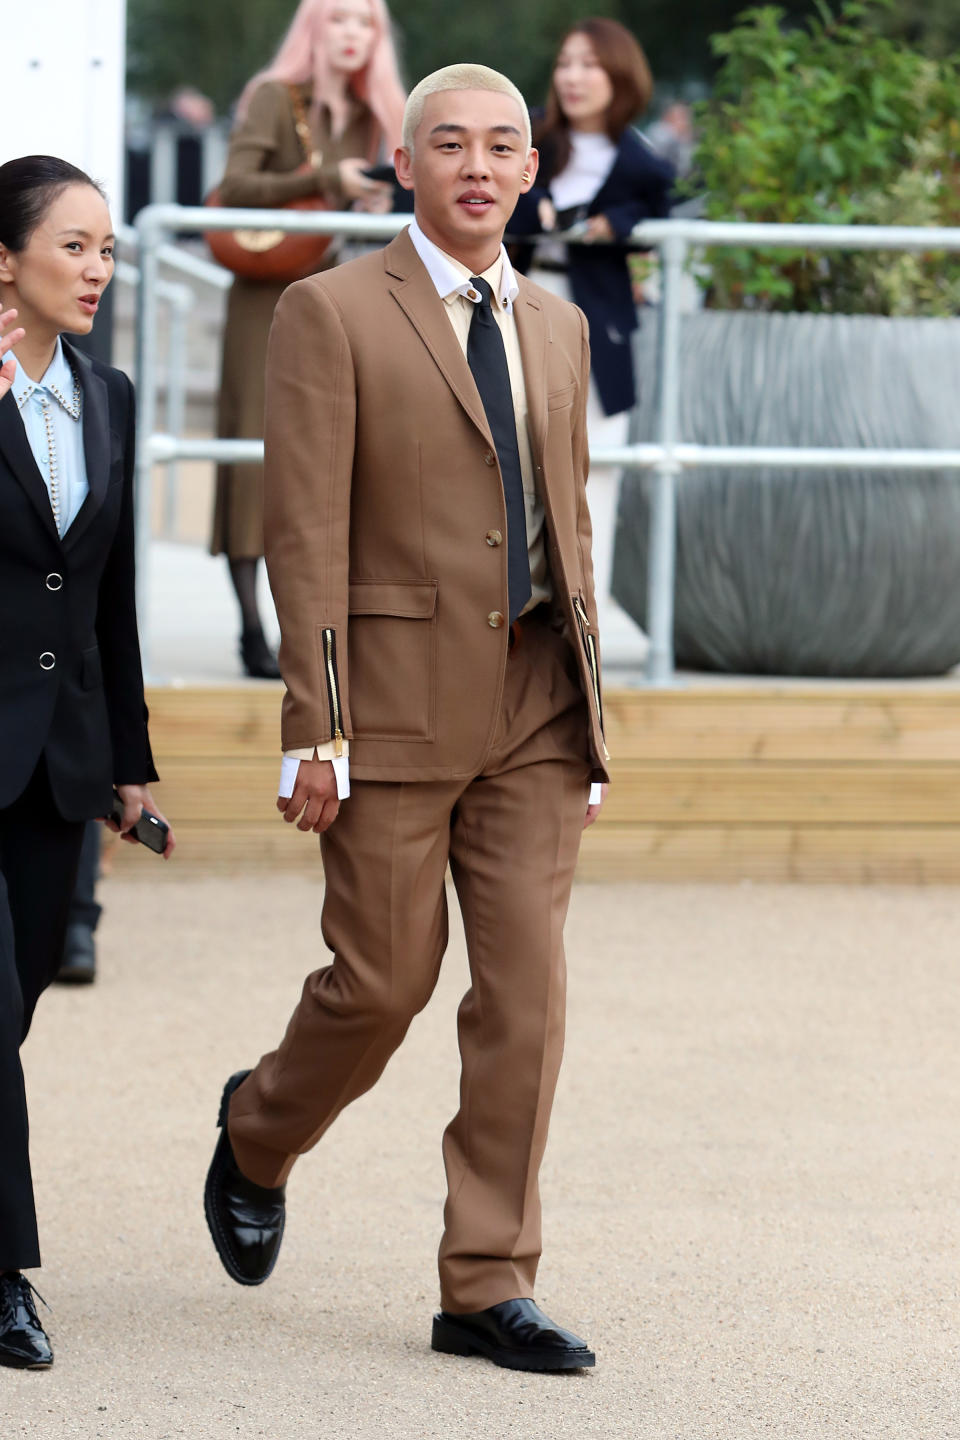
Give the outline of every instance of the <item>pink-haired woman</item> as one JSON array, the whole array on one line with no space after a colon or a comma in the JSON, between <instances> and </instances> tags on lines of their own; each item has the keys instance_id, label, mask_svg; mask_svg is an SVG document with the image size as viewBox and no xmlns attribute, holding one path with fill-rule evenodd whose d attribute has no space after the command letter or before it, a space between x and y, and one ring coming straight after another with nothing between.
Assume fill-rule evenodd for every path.
<instances>
[{"instance_id":1,"label":"pink-haired woman","mask_svg":"<svg viewBox=\"0 0 960 1440\"><path fill-rule=\"evenodd\" d=\"M319 192L336 209L354 208L381 213L391 209L392 187L372 180L364 172L382 155L390 158L400 141L404 98L385 0L302 0L274 60L248 83L240 98L220 198L224 206L276 207ZM241 613L241 658L247 674L270 679L280 674L265 639L257 604L257 565L262 553L262 468L258 465L220 465L218 471L211 551L226 554ZM274 309L285 285L237 278L229 294L217 429L220 437L262 437L266 343ZM292 85L310 121L314 151L310 167L305 169L303 147L297 135Z\"/></svg>"}]
</instances>

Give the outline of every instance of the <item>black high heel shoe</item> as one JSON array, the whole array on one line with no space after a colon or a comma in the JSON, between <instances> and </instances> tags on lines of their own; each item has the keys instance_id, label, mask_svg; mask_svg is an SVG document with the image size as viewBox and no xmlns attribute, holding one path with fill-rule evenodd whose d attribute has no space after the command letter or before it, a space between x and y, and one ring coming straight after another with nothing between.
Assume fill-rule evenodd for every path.
<instances>
[{"instance_id":1,"label":"black high heel shoe","mask_svg":"<svg viewBox=\"0 0 960 1440\"><path fill-rule=\"evenodd\" d=\"M246 675L252 678L275 679L281 678L281 673L276 659L267 643L261 627L254 630L246 630L242 633L240 641L240 654Z\"/></svg>"}]
</instances>

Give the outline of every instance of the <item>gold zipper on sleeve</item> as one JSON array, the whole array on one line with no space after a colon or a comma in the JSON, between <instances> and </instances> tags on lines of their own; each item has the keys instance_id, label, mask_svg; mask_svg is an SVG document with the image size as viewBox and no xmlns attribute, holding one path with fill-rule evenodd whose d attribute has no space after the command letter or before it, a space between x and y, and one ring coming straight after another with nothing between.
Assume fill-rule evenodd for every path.
<instances>
[{"instance_id":1,"label":"gold zipper on sleeve","mask_svg":"<svg viewBox=\"0 0 960 1440\"><path fill-rule=\"evenodd\" d=\"M331 736L335 742L335 753L338 758L343 755L343 739L339 690L336 660L336 636L333 628L325 628L323 632L324 652L327 673L331 731Z\"/></svg>"},{"instance_id":2,"label":"gold zipper on sleeve","mask_svg":"<svg viewBox=\"0 0 960 1440\"><path fill-rule=\"evenodd\" d=\"M587 641L588 653L592 677L594 693L601 733L604 733L603 709L602 705L599 680L599 670L597 658L595 640L593 635L587 635Z\"/></svg>"},{"instance_id":3,"label":"gold zipper on sleeve","mask_svg":"<svg viewBox=\"0 0 960 1440\"><path fill-rule=\"evenodd\" d=\"M596 645L595 637L590 632L589 618L579 594L572 599L579 626L581 638L590 668L594 696L601 733L604 733L603 716Z\"/></svg>"}]
</instances>

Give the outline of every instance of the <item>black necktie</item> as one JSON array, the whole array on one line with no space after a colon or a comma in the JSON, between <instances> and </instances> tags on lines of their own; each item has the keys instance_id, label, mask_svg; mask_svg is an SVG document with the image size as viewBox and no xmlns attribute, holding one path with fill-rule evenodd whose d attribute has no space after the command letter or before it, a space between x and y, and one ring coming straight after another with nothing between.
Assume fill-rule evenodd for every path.
<instances>
[{"instance_id":1,"label":"black necktie","mask_svg":"<svg viewBox=\"0 0 960 1440\"><path fill-rule=\"evenodd\" d=\"M504 493L507 522L507 543L509 620L516 619L531 596L531 586L524 497L514 405L503 338L491 307L491 287L487 281L473 276L471 283L481 296L480 302L474 304L467 344L467 360L477 385L494 441L499 461Z\"/></svg>"}]
</instances>

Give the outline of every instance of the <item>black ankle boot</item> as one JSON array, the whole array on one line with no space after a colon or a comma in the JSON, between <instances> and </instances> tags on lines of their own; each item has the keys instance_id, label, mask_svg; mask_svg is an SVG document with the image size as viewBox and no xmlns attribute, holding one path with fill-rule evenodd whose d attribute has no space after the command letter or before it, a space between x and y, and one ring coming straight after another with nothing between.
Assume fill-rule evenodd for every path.
<instances>
[{"instance_id":1,"label":"black ankle boot","mask_svg":"<svg viewBox=\"0 0 960 1440\"><path fill-rule=\"evenodd\" d=\"M266 641L262 630L259 626L254 629L244 630L240 640L240 653L245 672L251 678L279 679L281 674L278 664Z\"/></svg>"}]
</instances>

